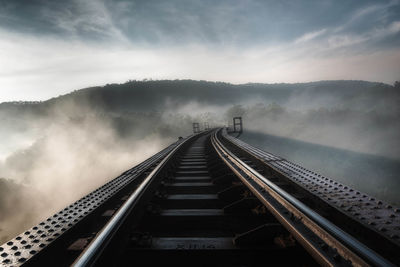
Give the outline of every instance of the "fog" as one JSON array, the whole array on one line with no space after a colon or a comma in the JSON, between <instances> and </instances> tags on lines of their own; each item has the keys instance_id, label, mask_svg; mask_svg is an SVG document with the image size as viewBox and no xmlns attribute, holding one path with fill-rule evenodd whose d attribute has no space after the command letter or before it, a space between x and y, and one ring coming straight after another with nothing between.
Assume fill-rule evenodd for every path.
<instances>
[{"instance_id":1,"label":"fog","mask_svg":"<svg viewBox=\"0 0 400 267\"><path fill-rule=\"evenodd\" d=\"M344 109L336 108L301 109L295 110L286 108L276 104L268 104L258 103L250 106L237 106L231 107L228 111L229 116L240 115L243 117L246 129L254 131L293 139L318 144L369 154L382 156L394 159L400 160L400 121L398 120L400 113L396 112L382 113L376 110L372 111Z\"/></svg>"},{"instance_id":2,"label":"fog","mask_svg":"<svg viewBox=\"0 0 400 267\"><path fill-rule=\"evenodd\" d=\"M280 156L290 161L298 164L321 175L333 179L377 198L385 201L395 206L400 206L400 170L400 161L383 157L354 152L353 151L334 148L330 146L317 145L312 143L300 141L293 139L280 137L258 132L246 131L239 137L244 141L259 148Z\"/></svg>"},{"instance_id":3,"label":"fog","mask_svg":"<svg viewBox=\"0 0 400 267\"><path fill-rule=\"evenodd\" d=\"M96 112L87 107L75 106L71 105L61 113L58 109L50 111L48 117L39 119L35 116L27 116L20 124L26 123L25 127L14 128L14 134L9 128L7 133L11 135L16 134L23 136L25 131L28 141L9 137L8 142L14 142L14 152L4 156L4 160L0 161L0 243L4 242L25 229L37 223L115 177L127 169L144 160L178 139L178 137L188 135L191 130L191 124L194 119L189 116L168 112L163 114L154 112L145 113L117 114L108 114ZM208 119L210 114L203 114Z\"/></svg>"},{"instance_id":4,"label":"fog","mask_svg":"<svg viewBox=\"0 0 400 267\"><path fill-rule=\"evenodd\" d=\"M234 116L243 116L244 130L288 138L295 140L390 158L395 162L400 160L400 129L398 100L400 91L389 85L360 82L325 82L306 84L261 85L257 84L237 85L189 81L134 81L123 84L85 89L39 103L0 103L0 136L2 140L0 147L0 244L71 203L177 140L179 136L185 136L191 134L193 122L207 122L212 126L228 125ZM299 152L288 149L276 150L277 146L264 146L265 151L271 149L296 162ZM367 182L374 184L382 173L378 171L370 175ZM352 172L342 169L339 177L351 176ZM348 184L356 186L361 181L349 180ZM315 159L313 168L322 162ZM383 190L378 196L385 197Z\"/></svg>"}]
</instances>

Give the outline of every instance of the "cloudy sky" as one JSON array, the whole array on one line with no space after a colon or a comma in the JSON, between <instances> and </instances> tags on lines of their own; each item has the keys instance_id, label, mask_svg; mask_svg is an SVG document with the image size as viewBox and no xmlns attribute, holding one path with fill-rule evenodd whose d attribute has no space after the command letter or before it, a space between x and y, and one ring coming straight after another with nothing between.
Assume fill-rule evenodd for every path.
<instances>
[{"instance_id":1,"label":"cloudy sky","mask_svg":"<svg viewBox=\"0 0 400 267\"><path fill-rule=\"evenodd\" d=\"M333 79L356 79L389 83L400 80L400 0L369 1L365 0L247 0L151 0L135 1L113 0L67 0L63 1L39 0L0 0L0 102L12 100L41 100L84 87L114 82L124 82L130 79L199 79L237 83L256 82L300 82Z\"/></svg>"}]
</instances>

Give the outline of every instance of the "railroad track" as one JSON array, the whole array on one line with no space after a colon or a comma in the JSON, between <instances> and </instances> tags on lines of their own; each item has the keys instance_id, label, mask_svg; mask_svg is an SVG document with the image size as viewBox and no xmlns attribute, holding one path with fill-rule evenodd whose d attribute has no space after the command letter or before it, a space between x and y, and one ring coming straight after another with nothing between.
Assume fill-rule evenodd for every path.
<instances>
[{"instance_id":1,"label":"railroad track","mask_svg":"<svg viewBox=\"0 0 400 267\"><path fill-rule=\"evenodd\" d=\"M252 147L226 135L223 129L204 132L180 140L141 164L133 168L92 193L0 247L0 262L6 266L23 265L50 266L156 266L160 265L195 266L263 266L267 265L284 266L393 266L399 263L399 245L394 235L385 235L336 208L291 177L290 168L284 169L276 166L293 166L285 160ZM394 209L386 214L394 228L399 221Z\"/></svg>"}]
</instances>

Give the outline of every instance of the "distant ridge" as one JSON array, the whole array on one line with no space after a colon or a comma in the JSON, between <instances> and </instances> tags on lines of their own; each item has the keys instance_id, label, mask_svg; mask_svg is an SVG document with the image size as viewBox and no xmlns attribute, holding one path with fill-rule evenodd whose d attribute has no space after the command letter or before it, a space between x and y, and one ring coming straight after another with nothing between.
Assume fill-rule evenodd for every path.
<instances>
[{"instance_id":1,"label":"distant ridge","mask_svg":"<svg viewBox=\"0 0 400 267\"><path fill-rule=\"evenodd\" d=\"M336 102L350 107L354 105L372 108L379 105L379 99L384 98L389 102L393 99L399 99L399 92L392 86L384 83L348 80L330 81L322 81L290 84L286 83L272 84L251 83L235 85L231 83L188 80L148 80L144 81L130 81L120 84L109 84L81 89L43 101L4 102L0 104L0 111L16 105L20 106L38 106L59 105L65 102L73 102L79 105L89 104L102 108L117 111L121 109L134 111L163 110L166 102L172 103L194 101L205 104L216 105L238 104L245 103L251 98L263 103L270 103L285 104L291 99L305 96L319 99L328 97ZM361 96L363 96L363 103L352 103Z\"/></svg>"}]
</instances>

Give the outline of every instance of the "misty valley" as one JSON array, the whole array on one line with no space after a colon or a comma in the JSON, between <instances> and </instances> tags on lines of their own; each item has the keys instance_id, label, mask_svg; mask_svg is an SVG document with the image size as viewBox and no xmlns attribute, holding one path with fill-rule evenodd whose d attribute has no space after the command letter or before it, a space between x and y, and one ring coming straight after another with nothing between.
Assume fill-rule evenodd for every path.
<instances>
[{"instance_id":1,"label":"misty valley","mask_svg":"<svg viewBox=\"0 0 400 267\"><path fill-rule=\"evenodd\" d=\"M270 0L222 1L174 0L165 1L109 0L0 0L0 266L162 266L200 266L400 266L400 0L323 0L276 1Z\"/></svg>"},{"instance_id":2,"label":"misty valley","mask_svg":"<svg viewBox=\"0 0 400 267\"><path fill-rule=\"evenodd\" d=\"M300 84L246 84L242 85L186 80L170 81L130 81L126 83L87 88L41 102L6 102L0 104L1 135L0 158L0 240L4 241L78 199L129 168L144 160L176 140L191 133L191 122L208 122L212 127L229 124L233 116L243 116L244 134L240 137L246 142L283 157L392 203L398 205L400 145L399 134L400 130L399 113L400 90L390 85L357 81L331 81Z\"/></svg>"}]
</instances>

